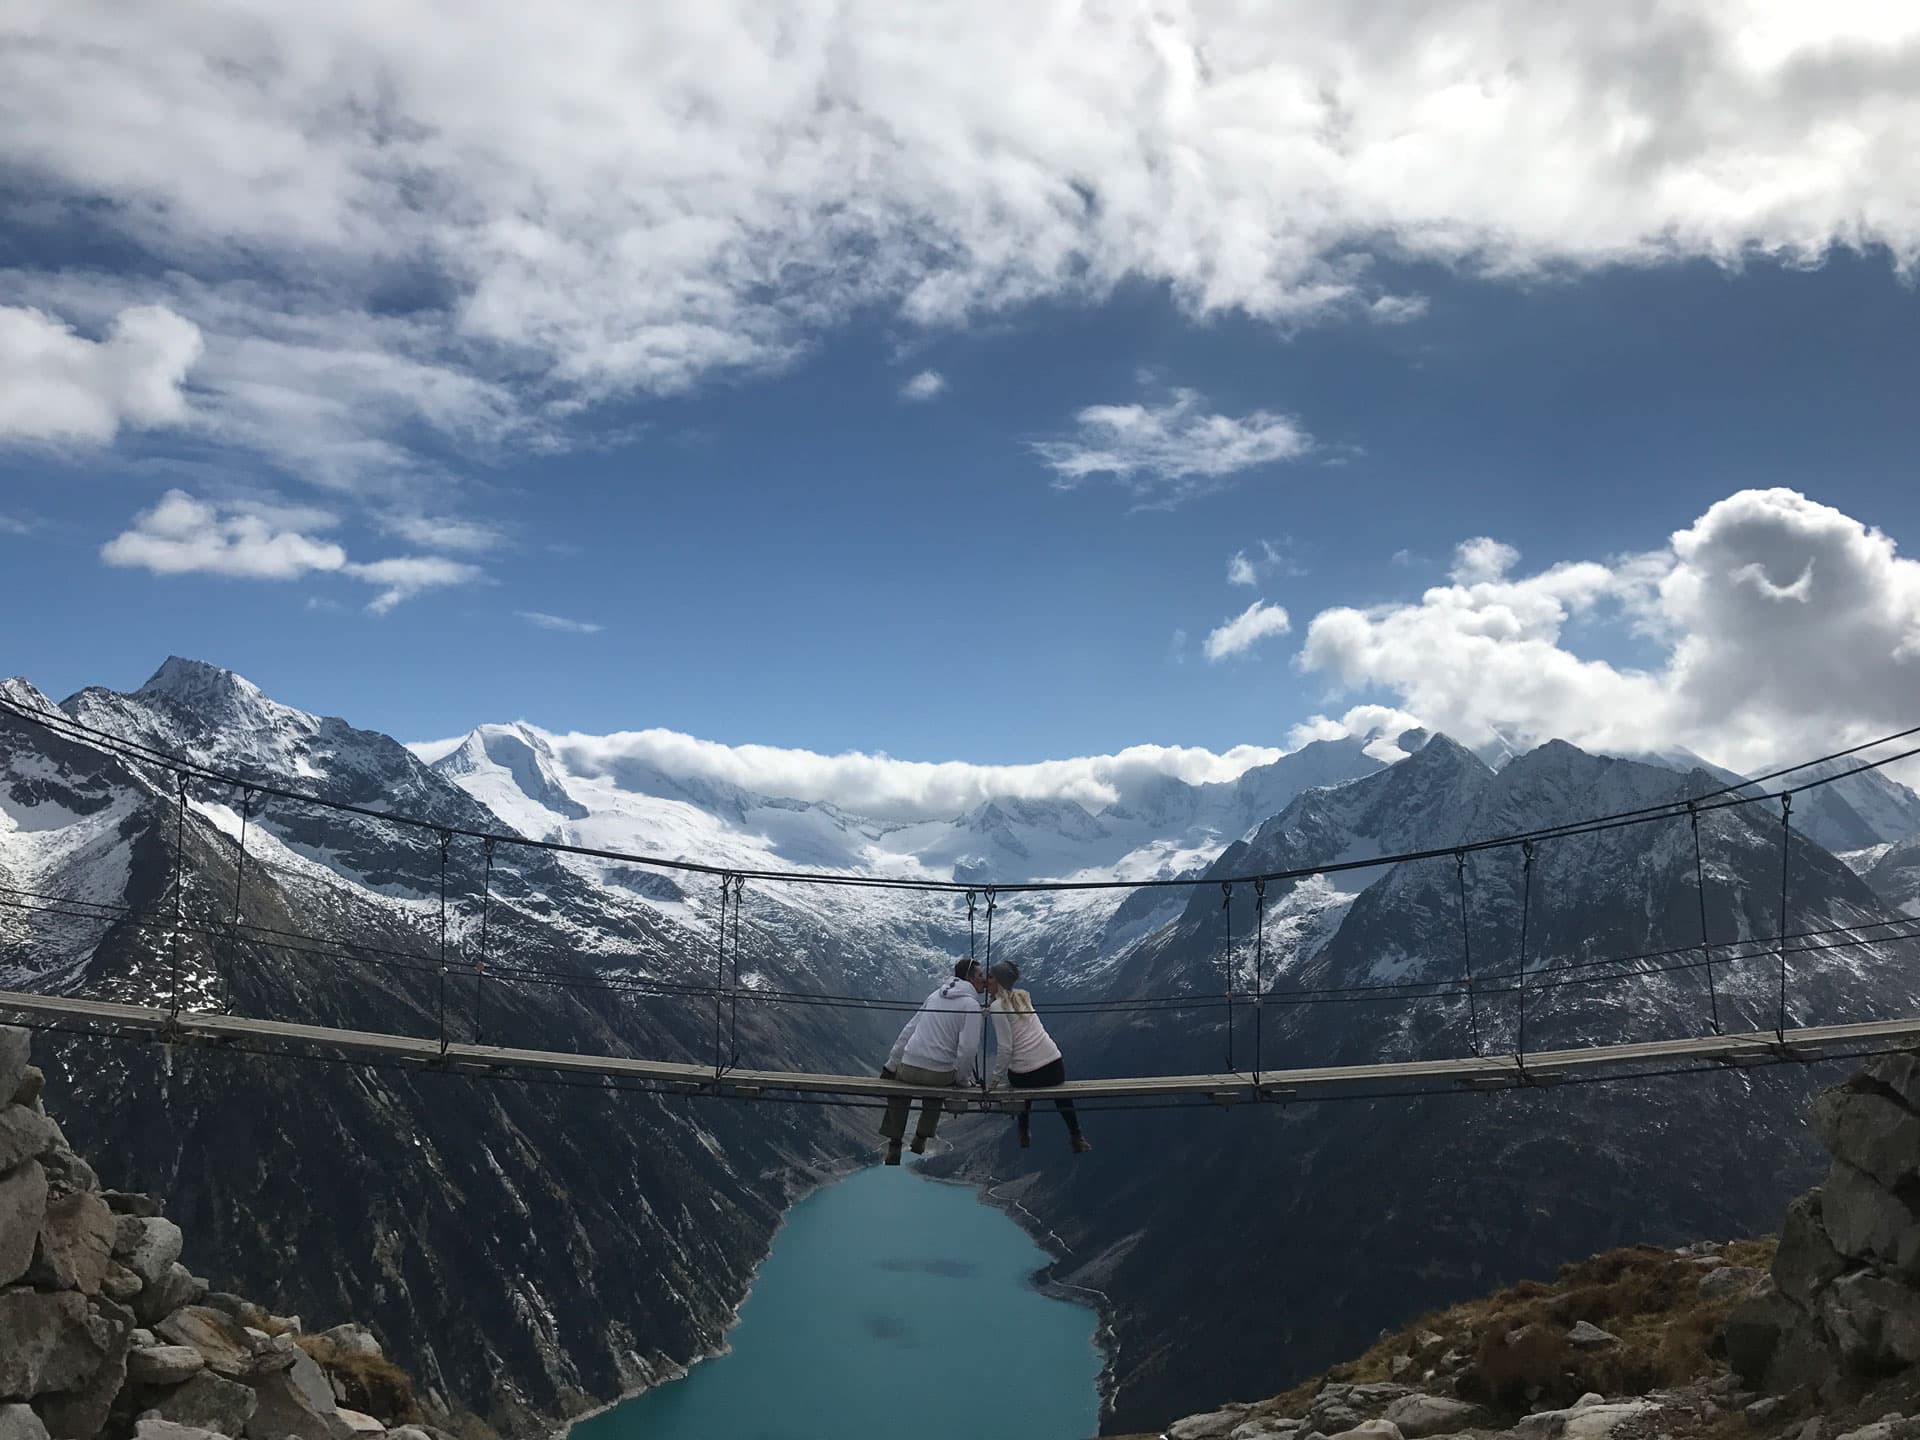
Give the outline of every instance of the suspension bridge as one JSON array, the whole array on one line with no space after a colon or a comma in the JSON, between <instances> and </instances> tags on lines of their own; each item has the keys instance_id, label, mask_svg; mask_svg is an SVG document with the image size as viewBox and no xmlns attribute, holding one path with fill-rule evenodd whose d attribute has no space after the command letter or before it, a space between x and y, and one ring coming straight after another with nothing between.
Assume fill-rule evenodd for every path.
<instances>
[{"instance_id":1,"label":"suspension bridge","mask_svg":"<svg viewBox=\"0 0 1920 1440\"><path fill-rule=\"evenodd\" d=\"M130 908L0 886L0 906L26 912L111 920L159 935L172 959L172 997L166 1004L138 1004L73 995L0 990L0 1015L63 1034L510 1080L758 1100L875 1105L900 1096L939 1097L953 1110L1010 1110L1028 1102L1062 1098L1098 1106L1235 1105L1542 1087L1860 1057L1920 1046L1920 1015L1797 1027L1788 1018L1789 957L1920 939L1920 917L1897 914L1849 925L1791 930L1789 880L1794 796L1920 754L1919 744L1769 790L1775 781L1916 737L1920 726L1696 796L1528 831L1407 852L1234 877L1031 881L1002 885L824 871L741 869L456 827L308 793L265 777L230 774L2 696L0 714L166 778L176 805L167 909L136 915ZM1224 1008L1228 1018L1228 1064L1212 1072L1083 1079L1048 1088L918 1087L874 1076L743 1067L738 1054L738 1001L911 1010L917 1000L752 990L740 985L740 900L748 881L930 892L965 900L972 952L977 902L984 899L987 958L991 960L995 911L1002 896L1043 891L1219 886L1230 948L1234 890L1254 896L1253 983L1239 990L1230 964L1223 994L1066 1002L1070 1011ZM439 846L438 948L386 954L379 962L438 982L439 1034L432 1038L239 1015L187 1003L179 966L182 941L193 935L300 937L243 923L240 913L252 809L270 798L426 833ZM587 857L718 881L721 901L713 984L604 980L604 989L667 995L713 1005L714 1057L712 1064L517 1047L452 1037L446 1017L447 980L469 974L477 989L487 983L592 984L582 975L493 959L487 945L495 855L502 846ZM1266 972L1267 888L1342 872L1451 859L1460 885L1461 967L1458 977L1274 992ZM1690 827L1701 935L1687 946L1550 965L1527 954L1535 855L1552 841L1680 821ZM1385 998L1464 1001L1471 1021L1471 1054L1304 1068L1268 1068L1258 1040L1262 1012L1274 1006ZM1529 1052L1525 1028L1529 998L1560 987L1678 973L1704 973L1712 1017L1706 1034ZM1777 806L1780 859L1779 923L1773 936L1715 937L1709 933L1700 819L1720 809ZM242 799L231 920L197 925L184 912L190 791L195 787L221 787ZM1521 854L1523 883L1518 964L1511 970L1474 975L1466 880L1468 856L1507 849ZM477 952L462 959L448 951L447 864L457 840L483 846L485 867ZM1773 1027L1723 1033L1716 974L1769 961L1779 972ZM1518 1002L1517 1046L1509 1052L1482 1053L1478 1009L1503 995ZM1256 1045L1249 1065L1235 1062L1231 1041L1235 1009L1252 1010Z\"/></svg>"}]
</instances>

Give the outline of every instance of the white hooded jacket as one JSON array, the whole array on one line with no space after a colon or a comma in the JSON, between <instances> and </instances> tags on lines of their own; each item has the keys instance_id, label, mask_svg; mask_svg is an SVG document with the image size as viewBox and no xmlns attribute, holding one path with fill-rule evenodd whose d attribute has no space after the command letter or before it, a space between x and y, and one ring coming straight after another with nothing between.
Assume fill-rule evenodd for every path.
<instances>
[{"instance_id":1,"label":"white hooded jacket","mask_svg":"<svg viewBox=\"0 0 1920 1440\"><path fill-rule=\"evenodd\" d=\"M904 1027L889 1053L888 1069L904 1064L939 1072L952 1071L956 1083L969 1083L980 1047L985 1022L979 995L970 982L954 977L929 996Z\"/></svg>"}]
</instances>

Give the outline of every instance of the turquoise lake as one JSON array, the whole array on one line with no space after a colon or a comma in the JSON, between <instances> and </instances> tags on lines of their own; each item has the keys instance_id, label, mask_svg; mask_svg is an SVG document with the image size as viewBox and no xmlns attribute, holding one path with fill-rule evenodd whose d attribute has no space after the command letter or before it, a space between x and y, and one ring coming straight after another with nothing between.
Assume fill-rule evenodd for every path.
<instances>
[{"instance_id":1,"label":"turquoise lake","mask_svg":"<svg viewBox=\"0 0 1920 1440\"><path fill-rule=\"evenodd\" d=\"M873 1167L814 1193L790 1211L731 1333L729 1352L697 1365L686 1378L655 1388L573 1428L573 1440L879 1440L906 1435L925 1440L1088 1440L1098 1429L1096 1318L1093 1310L1040 1295L1026 1278L1049 1259L1010 1218L977 1199L973 1190L917 1178L911 1168Z\"/></svg>"}]
</instances>

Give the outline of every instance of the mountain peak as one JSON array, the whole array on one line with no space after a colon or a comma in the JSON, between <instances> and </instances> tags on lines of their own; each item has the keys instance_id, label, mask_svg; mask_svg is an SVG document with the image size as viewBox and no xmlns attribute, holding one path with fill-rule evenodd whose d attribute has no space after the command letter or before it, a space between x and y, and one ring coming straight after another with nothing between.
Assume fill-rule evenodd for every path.
<instances>
[{"instance_id":1,"label":"mountain peak","mask_svg":"<svg viewBox=\"0 0 1920 1440\"><path fill-rule=\"evenodd\" d=\"M202 704L212 700L243 700L254 704L266 699L264 691L235 672L207 662L179 656L169 656L136 693L141 696L167 698L187 703Z\"/></svg>"}]
</instances>

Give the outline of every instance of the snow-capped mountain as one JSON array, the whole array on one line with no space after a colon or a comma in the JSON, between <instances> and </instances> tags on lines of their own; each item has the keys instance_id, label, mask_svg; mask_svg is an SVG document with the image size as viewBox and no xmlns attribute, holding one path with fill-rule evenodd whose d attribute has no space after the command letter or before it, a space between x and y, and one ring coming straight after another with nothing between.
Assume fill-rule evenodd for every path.
<instances>
[{"instance_id":1,"label":"snow-capped mountain","mask_svg":"<svg viewBox=\"0 0 1920 1440\"><path fill-rule=\"evenodd\" d=\"M1520 915L1526 908L1529 1047L1683 1033L1771 1024L1776 973L1728 947L1778 927L1778 811L1716 810L1700 824L1717 965L1614 979L1595 960L1696 944L1692 835L1683 821L1542 842L1528 888L1513 852L1475 853L1466 872L1475 998L1391 989L1465 974L1457 871L1451 857L1271 885L1259 951L1251 887L1216 884L1241 873L1334 864L1667 802L1730 782L1682 753L1639 764L1553 744L1487 759L1425 731L1316 743L1220 784L1155 778L1108 806L995 794L954 815L879 818L624 759L588 764L536 726L486 724L428 763L389 737L287 707L217 667L171 659L138 692L81 691L57 711L115 736L243 777L427 821L423 830L196 780L181 800L163 769L0 713L0 899L0 985L230 1007L237 1012L662 1058L712 1059L714 1011L671 992L713 978L717 879L648 865L527 849L458 839L445 852L452 987L439 984L440 826L732 868L923 877L981 887L1045 878L1200 879L1201 886L998 895L994 953L1016 957L1040 1001L1157 999L1138 1011L1054 1015L1075 1076L1221 1068L1229 1038L1243 1069L1516 1046ZM299 1307L369 1293L391 1348L460 1394L487 1394L515 1429L643 1381L713 1345L787 1199L812 1178L870 1152L866 1126L835 1112L527 1088L72 1044L53 1083L86 1093L94 1150L127 1156L126 1183L164 1188L245 1285ZM1413 1308L1625 1239L1721 1233L1767 1222L1799 1175L1800 1076L1740 1074L1709 1082L1247 1112L1101 1115L1096 1153L1065 1172L1008 1152L990 1121L952 1163L993 1178L1075 1247L1067 1277L1108 1293L1121 1339L1115 1419L1148 1424L1227 1390L1273 1385L1276 1364L1309 1368ZM745 1064L866 1071L899 1018L887 1012L754 1001L762 992L913 996L970 944L964 897L754 880L743 897L739 1039ZM1860 924L1912 899L1920 800L1869 773L1796 801L1790 929ZM1912 1010L1910 946L1882 943L1796 956L1789 969L1792 1022ZM177 972L166 935L176 824L186 836L186 933ZM1193 1279L1217 1273L1229 1242L1243 1303ZM0 697L31 709L56 709L25 681L3 682ZM1275 1291L1300 1295L1300 1326L1273 1328ZM1840 843L1880 894L1821 847ZM1355 1001L1304 1003L1353 986L1376 987Z\"/></svg>"},{"instance_id":2,"label":"snow-capped mountain","mask_svg":"<svg viewBox=\"0 0 1920 1440\"><path fill-rule=\"evenodd\" d=\"M1207 1397L1272 1389L1359 1348L1386 1324L1611 1245L1763 1231L1817 1167L1800 1120L1812 1076L1793 1069L1468 1097L1089 1116L1097 1151L1071 1168L1031 1164L991 1132L954 1169L1008 1181L1001 1190L1062 1235L1074 1253L1055 1273L1115 1298L1118 1357L1110 1429L1150 1429ZM1726 1030L1772 1028L1779 977L1771 949L1730 943L1778 932L1781 871L1777 806L1712 811L1700 820L1708 919L1717 957L1711 991L1700 956L1692 835L1685 818L1538 843L1529 887L1518 849L1469 855L1465 937L1454 857L1325 875L1268 887L1263 999L1256 1016L1252 887L1204 885L1098 978L1102 994L1191 997L1208 1008L1050 1016L1072 1074L1145 1074L1227 1067L1228 1020L1218 1001L1233 975L1232 1064L1242 1070L1472 1053L1514 1053L1525 1003L1528 1049L1706 1033L1716 1012ZM1207 877L1329 865L1667 803L1719 785L1714 775L1593 756L1555 741L1494 768L1441 735L1392 767L1343 786L1309 791L1213 862ZM1885 941L1788 957L1788 1025L1910 1014L1920 1007L1916 941ZM1789 855L1790 931L1870 924L1888 907L1835 857L1800 834ZM1604 959L1664 952L1630 975ZM1519 981L1522 904L1528 920L1525 994ZM1194 1282L1232 1265L1232 1287ZM1472 1001L1458 987L1470 956L1476 980Z\"/></svg>"}]
</instances>

